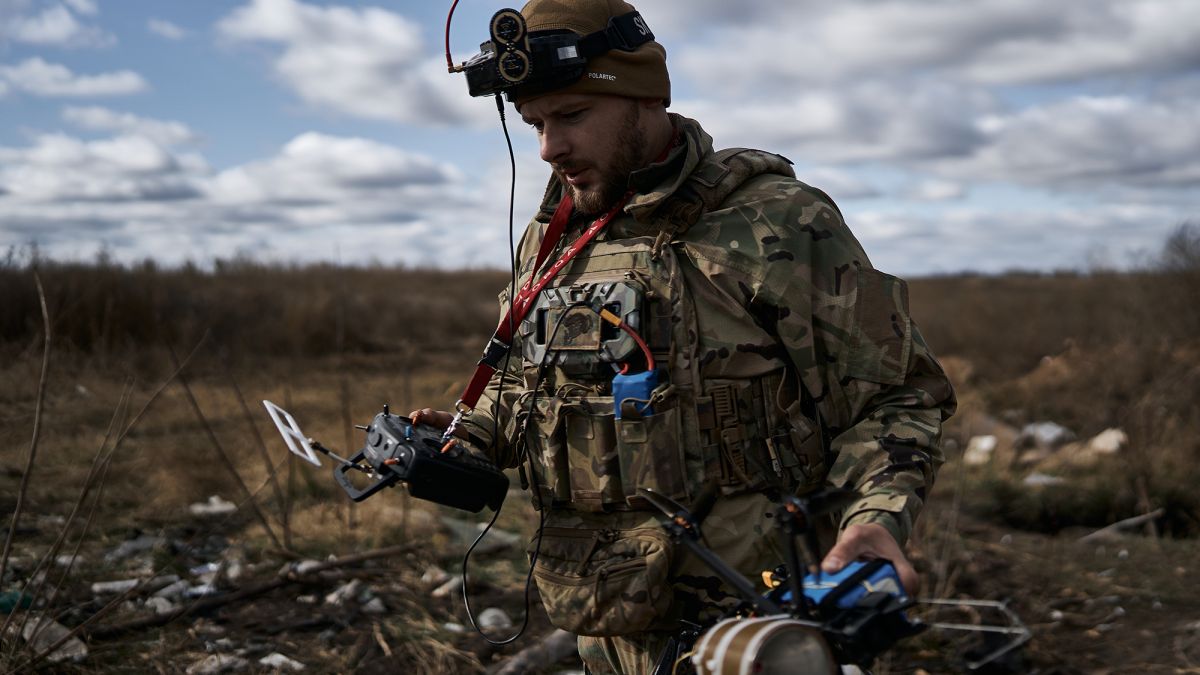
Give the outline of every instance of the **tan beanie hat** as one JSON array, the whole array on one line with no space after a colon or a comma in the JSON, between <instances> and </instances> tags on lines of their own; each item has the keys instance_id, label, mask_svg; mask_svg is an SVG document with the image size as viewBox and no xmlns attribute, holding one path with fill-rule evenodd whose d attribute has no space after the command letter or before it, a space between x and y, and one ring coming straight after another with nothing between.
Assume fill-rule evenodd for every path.
<instances>
[{"instance_id":1,"label":"tan beanie hat","mask_svg":"<svg viewBox=\"0 0 1200 675\"><path fill-rule=\"evenodd\" d=\"M518 109L525 103L548 93L575 93L619 95L634 98L663 99L665 106L670 104L670 84L666 64L666 51L657 41L649 41L631 52L612 49L588 61L583 75L573 83L551 91L534 91L525 96L518 88L513 99ZM521 10L531 34L539 31L556 30L568 30L582 36L606 29L610 18L635 11L634 7L623 0L531 0Z\"/></svg>"}]
</instances>

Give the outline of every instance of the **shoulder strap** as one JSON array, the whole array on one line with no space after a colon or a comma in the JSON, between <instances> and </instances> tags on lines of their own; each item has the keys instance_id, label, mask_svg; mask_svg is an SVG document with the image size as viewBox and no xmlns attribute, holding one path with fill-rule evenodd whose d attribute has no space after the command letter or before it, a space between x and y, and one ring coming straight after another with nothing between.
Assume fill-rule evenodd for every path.
<instances>
[{"instance_id":1,"label":"shoulder strap","mask_svg":"<svg viewBox=\"0 0 1200 675\"><path fill-rule=\"evenodd\" d=\"M654 245L654 255L658 254L666 243L695 224L704 213L720 206L731 193L751 178L764 174L775 174L795 178L790 160L780 155L759 150L743 148L729 148L712 153L703 159L686 180L659 209L658 215L663 221L663 228Z\"/></svg>"}]
</instances>

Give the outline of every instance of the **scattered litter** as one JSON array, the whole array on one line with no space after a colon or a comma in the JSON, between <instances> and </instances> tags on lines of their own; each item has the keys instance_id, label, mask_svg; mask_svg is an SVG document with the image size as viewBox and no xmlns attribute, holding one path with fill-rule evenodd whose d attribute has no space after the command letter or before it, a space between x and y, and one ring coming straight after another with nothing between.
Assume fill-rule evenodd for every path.
<instances>
[{"instance_id":1,"label":"scattered litter","mask_svg":"<svg viewBox=\"0 0 1200 675\"><path fill-rule=\"evenodd\" d=\"M68 554L57 555L55 559L56 566L65 568L70 567L83 560L81 559L83 558Z\"/></svg>"},{"instance_id":2,"label":"scattered litter","mask_svg":"<svg viewBox=\"0 0 1200 675\"><path fill-rule=\"evenodd\" d=\"M1038 447L1048 449L1054 449L1076 439L1076 435L1072 431L1058 424L1048 421L1027 424L1021 431L1017 441L1018 447Z\"/></svg>"},{"instance_id":3,"label":"scattered litter","mask_svg":"<svg viewBox=\"0 0 1200 675\"><path fill-rule=\"evenodd\" d=\"M185 597L190 598L198 598L216 594L220 591L212 584L202 583L188 588L184 593Z\"/></svg>"},{"instance_id":4,"label":"scattered litter","mask_svg":"<svg viewBox=\"0 0 1200 675\"><path fill-rule=\"evenodd\" d=\"M70 632L67 628L56 622L52 621L41 623L33 620L24 624L22 635L26 641L30 643L33 652L41 652L66 637ZM53 662L71 661L78 663L84 661L88 654L87 646L79 639L72 636L46 658Z\"/></svg>"},{"instance_id":5,"label":"scattered litter","mask_svg":"<svg viewBox=\"0 0 1200 675\"><path fill-rule=\"evenodd\" d=\"M250 665L247 660L237 656L222 654L215 654L207 657L189 666L185 671L187 675L215 675L240 671L245 669Z\"/></svg>"},{"instance_id":6,"label":"scattered litter","mask_svg":"<svg viewBox=\"0 0 1200 675\"><path fill-rule=\"evenodd\" d=\"M1060 610L1051 610L1050 619L1053 621L1060 621L1064 618L1065 614Z\"/></svg>"},{"instance_id":7,"label":"scattered litter","mask_svg":"<svg viewBox=\"0 0 1200 675\"><path fill-rule=\"evenodd\" d=\"M158 615L168 614L177 610L178 606L168 598L159 596L149 597L145 602L145 607L153 611Z\"/></svg>"},{"instance_id":8,"label":"scattered litter","mask_svg":"<svg viewBox=\"0 0 1200 675\"><path fill-rule=\"evenodd\" d=\"M1126 447L1129 441L1128 436L1124 431L1118 428L1109 428L1098 434L1088 441L1087 445L1087 449L1092 452L1098 454L1116 454Z\"/></svg>"},{"instance_id":9,"label":"scattered litter","mask_svg":"<svg viewBox=\"0 0 1200 675\"><path fill-rule=\"evenodd\" d=\"M160 537L151 535L142 535L124 542L114 549L105 555L105 560L110 563L131 557L137 554L147 552L166 541Z\"/></svg>"},{"instance_id":10,"label":"scattered litter","mask_svg":"<svg viewBox=\"0 0 1200 675\"><path fill-rule=\"evenodd\" d=\"M290 562L282 566L278 572L278 576L282 577L286 577L294 575L299 576L305 575L324 564L320 561L308 559L300 561Z\"/></svg>"},{"instance_id":11,"label":"scattered litter","mask_svg":"<svg viewBox=\"0 0 1200 675\"><path fill-rule=\"evenodd\" d=\"M447 631L453 633L458 633L460 634L466 632L466 628L461 624L451 622L446 623L442 624L442 628Z\"/></svg>"},{"instance_id":12,"label":"scattered litter","mask_svg":"<svg viewBox=\"0 0 1200 675\"><path fill-rule=\"evenodd\" d=\"M1037 472L1030 474L1022 481L1024 485L1031 486L1051 486L1066 483L1066 479L1059 477Z\"/></svg>"},{"instance_id":13,"label":"scattered litter","mask_svg":"<svg viewBox=\"0 0 1200 675\"><path fill-rule=\"evenodd\" d=\"M195 576L199 576L218 571L220 564L216 562L209 562L189 568L189 574Z\"/></svg>"},{"instance_id":14,"label":"scattered litter","mask_svg":"<svg viewBox=\"0 0 1200 675\"><path fill-rule=\"evenodd\" d=\"M387 609L380 597L373 597L363 605L362 610L364 614L373 615L381 615L386 613Z\"/></svg>"},{"instance_id":15,"label":"scattered litter","mask_svg":"<svg viewBox=\"0 0 1200 675\"><path fill-rule=\"evenodd\" d=\"M290 658L278 652L275 652L258 660L258 664L275 669L277 671L288 671L293 672L302 671L306 668L305 664Z\"/></svg>"},{"instance_id":16,"label":"scattered litter","mask_svg":"<svg viewBox=\"0 0 1200 675\"><path fill-rule=\"evenodd\" d=\"M446 571L439 567L435 566L431 566L425 570L421 578L421 583L427 586L439 586L449 580L450 576Z\"/></svg>"},{"instance_id":17,"label":"scattered litter","mask_svg":"<svg viewBox=\"0 0 1200 675\"><path fill-rule=\"evenodd\" d=\"M972 437L969 441L963 456L964 463L969 466L979 466L988 464L992 460L994 451L999 441L995 435L982 435Z\"/></svg>"},{"instance_id":18,"label":"scattered litter","mask_svg":"<svg viewBox=\"0 0 1200 675\"><path fill-rule=\"evenodd\" d=\"M1121 560L1125 560L1129 558L1130 555L1128 549L1122 549L1117 553L1117 558Z\"/></svg>"},{"instance_id":19,"label":"scattered litter","mask_svg":"<svg viewBox=\"0 0 1200 675\"><path fill-rule=\"evenodd\" d=\"M309 594L310 595L302 595L297 597L296 600L298 603L305 604L316 604L318 601L318 596Z\"/></svg>"},{"instance_id":20,"label":"scattered litter","mask_svg":"<svg viewBox=\"0 0 1200 675\"><path fill-rule=\"evenodd\" d=\"M96 595L109 594L116 594L123 593L137 586L141 580L137 579L122 580L91 583L91 592Z\"/></svg>"},{"instance_id":21,"label":"scattered litter","mask_svg":"<svg viewBox=\"0 0 1200 675\"><path fill-rule=\"evenodd\" d=\"M336 606L342 606L352 600L357 600L361 592L364 590L365 586L361 580L357 579L353 579L325 596L324 603Z\"/></svg>"},{"instance_id":22,"label":"scattered litter","mask_svg":"<svg viewBox=\"0 0 1200 675\"><path fill-rule=\"evenodd\" d=\"M197 516L216 516L227 515L237 510L237 505L223 499L218 495L213 495L208 498L207 502L194 503L189 506L190 513Z\"/></svg>"},{"instance_id":23,"label":"scattered litter","mask_svg":"<svg viewBox=\"0 0 1200 675\"><path fill-rule=\"evenodd\" d=\"M9 614L18 607L25 609L29 608L32 603L32 595L21 591L7 591L0 594L0 613L5 614Z\"/></svg>"},{"instance_id":24,"label":"scattered litter","mask_svg":"<svg viewBox=\"0 0 1200 675\"><path fill-rule=\"evenodd\" d=\"M513 624L511 619L503 609L492 607L486 609L481 612L478 618L477 623L480 629L486 630L511 628Z\"/></svg>"},{"instance_id":25,"label":"scattered litter","mask_svg":"<svg viewBox=\"0 0 1200 675\"><path fill-rule=\"evenodd\" d=\"M1004 534L1000 540L1000 544L1007 546L1011 545L1013 541L1013 538L1011 534Z\"/></svg>"},{"instance_id":26,"label":"scattered litter","mask_svg":"<svg viewBox=\"0 0 1200 675\"><path fill-rule=\"evenodd\" d=\"M462 575L456 575L445 582L440 586L431 592L431 596L435 598L445 598L456 592L461 591L464 581Z\"/></svg>"},{"instance_id":27,"label":"scattered litter","mask_svg":"<svg viewBox=\"0 0 1200 675\"><path fill-rule=\"evenodd\" d=\"M182 580L178 580L160 589L153 594L156 597L164 598L170 600L175 600L181 598L191 586L189 582Z\"/></svg>"}]
</instances>

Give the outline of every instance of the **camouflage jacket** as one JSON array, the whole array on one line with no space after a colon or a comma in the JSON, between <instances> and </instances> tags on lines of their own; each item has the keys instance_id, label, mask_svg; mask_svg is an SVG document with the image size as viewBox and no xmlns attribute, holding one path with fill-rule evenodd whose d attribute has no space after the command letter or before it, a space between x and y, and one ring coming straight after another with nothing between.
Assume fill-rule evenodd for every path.
<instances>
[{"instance_id":1,"label":"camouflage jacket","mask_svg":"<svg viewBox=\"0 0 1200 675\"><path fill-rule=\"evenodd\" d=\"M685 287L693 295L700 329L698 355L703 378L741 377L766 370L764 364L781 363L798 376L813 399L829 456L822 469L825 483L855 490L861 497L845 511L840 525L877 522L904 544L943 458L939 445L941 424L956 408L952 387L909 316L906 283L875 270L829 197L793 178L790 171L753 176L688 229L673 235L670 245L684 264ZM636 193L596 241L658 235L664 225L658 210L713 151L711 138L693 120L671 115L683 139L663 161L634 173L629 180ZM512 421L523 403L522 392L533 385L530 364L522 364L520 346L514 346L503 388L498 373L474 412L464 422L467 431L502 467L518 464ZM529 275L549 216L562 194L562 187L552 180L540 213L528 224L517 253L520 285ZM571 242L579 231L568 229L562 240ZM501 293L501 314L507 307L508 291Z\"/></svg>"}]
</instances>

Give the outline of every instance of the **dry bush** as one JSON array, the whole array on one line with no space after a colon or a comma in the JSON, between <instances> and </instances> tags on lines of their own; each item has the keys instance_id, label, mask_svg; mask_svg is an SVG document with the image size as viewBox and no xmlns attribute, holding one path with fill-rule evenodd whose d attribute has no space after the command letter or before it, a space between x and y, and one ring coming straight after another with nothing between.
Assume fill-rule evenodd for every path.
<instances>
[{"instance_id":1,"label":"dry bush","mask_svg":"<svg viewBox=\"0 0 1200 675\"><path fill-rule=\"evenodd\" d=\"M1017 424L1051 419L1086 438L1112 426L1122 428L1129 434L1130 446L1119 463L1069 476L1070 485L1035 491L1018 483L1025 473L1005 471L976 477L979 489L968 490L974 511L1020 526L1051 531L1074 525L1098 526L1160 506L1166 507L1165 531L1179 535L1200 535L1200 497L1192 487L1198 475L1195 463L1200 447L1200 304L1200 228L1184 224L1168 239L1160 256L1144 269L1127 273L973 276L917 280L912 284L913 310L925 337L938 354L950 355L951 372L970 376L957 382L966 411L984 410ZM951 421L948 434L962 446L971 432L960 425L966 415Z\"/></svg>"}]
</instances>

